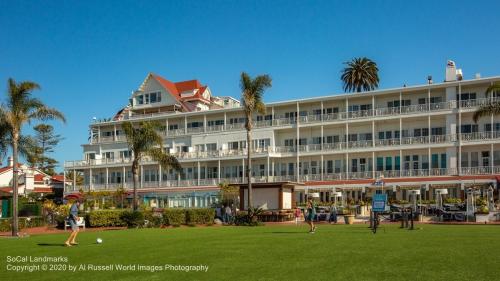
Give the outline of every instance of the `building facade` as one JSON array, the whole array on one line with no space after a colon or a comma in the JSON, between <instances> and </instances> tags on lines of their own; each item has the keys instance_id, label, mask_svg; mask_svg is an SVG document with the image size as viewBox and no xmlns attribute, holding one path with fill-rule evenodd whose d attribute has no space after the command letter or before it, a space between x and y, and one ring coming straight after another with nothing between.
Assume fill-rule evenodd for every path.
<instances>
[{"instance_id":1,"label":"building facade","mask_svg":"<svg viewBox=\"0 0 500 281\"><path fill-rule=\"evenodd\" d=\"M254 116L252 175L252 182L281 182L288 181L304 183L295 193L296 201L303 202L308 191L320 192L320 201L329 201L334 191L341 191L349 198L360 200L380 190L395 199L408 199L410 189L421 189L423 199L434 199L436 189L448 189L448 196L460 198L468 188L495 187L500 175L500 116L490 116L475 123L472 118L474 111L482 105L500 98L500 92L487 96L484 91L493 83L500 82L500 77L462 79L461 71L456 69L453 61L447 64L445 82L367 92L326 96L266 104L267 114ZM83 160L65 161L65 171L84 171L84 186L73 185L67 192L82 190L111 190L121 187L132 189L131 155L120 125L125 121L157 120L163 124L164 147L178 158L185 173L162 169L157 163L146 159L141 163L139 192L151 205L160 207L191 206L207 206L216 200L219 182L245 183L246 138L243 111L236 98L212 96L209 89L196 80L174 83L151 73L132 96L128 105L111 119L94 121L90 126L90 142L83 145Z\"/></svg>"}]
</instances>

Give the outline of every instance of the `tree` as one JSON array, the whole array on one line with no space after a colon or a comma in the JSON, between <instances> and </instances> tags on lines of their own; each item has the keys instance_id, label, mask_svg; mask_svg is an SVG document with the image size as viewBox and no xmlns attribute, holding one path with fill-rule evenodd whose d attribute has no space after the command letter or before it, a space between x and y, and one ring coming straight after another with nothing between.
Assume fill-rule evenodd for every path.
<instances>
[{"instance_id":1,"label":"tree","mask_svg":"<svg viewBox=\"0 0 500 281\"><path fill-rule=\"evenodd\" d=\"M84 179L83 173L80 171L75 171L75 173L72 172L74 171L68 171L65 173L65 177L66 181L70 181L73 185L73 180L77 186L82 185L83 185ZM75 179L72 178L76 177L75 178Z\"/></svg>"},{"instance_id":2,"label":"tree","mask_svg":"<svg viewBox=\"0 0 500 281\"><path fill-rule=\"evenodd\" d=\"M37 83L29 81L16 82L13 78L9 78L7 96L5 103L0 106L0 128L3 128L7 134L3 136L5 141L11 147L13 158L13 211L12 236L18 236L18 158L20 151L22 154L22 147L31 141L30 139L21 135L23 126L30 123L34 120L40 120L44 121L57 119L65 122L65 118L63 114L55 109L49 107L38 99L31 96L32 91L40 89L40 87Z\"/></svg>"},{"instance_id":3,"label":"tree","mask_svg":"<svg viewBox=\"0 0 500 281\"><path fill-rule=\"evenodd\" d=\"M498 100L494 100L492 96L492 100L491 98L488 104L483 105L474 113L473 118L474 122L478 123L477 122L481 117L495 115L499 115L500 113L500 101ZM500 83L495 83L488 87L486 91L486 96L492 95L494 94L492 93L500 93Z\"/></svg>"},{"instance_id":4,"label":"tree","mask_svg":"<svg viewBox=\"0 0 500 281\"><path fill-rule=\"evenodd\" d=\"M34 138L36 144L33 149L33 152L27 160L33 167L37 168L50 175L55 175L55 168L58 163L55 159L47 156L50 153L54 152L55 147L63 138L59 135L54 133L54 129L53 126L46 124L40 124L34 127L34 129L36 134Z\"/></svg>"},{"instance_id":5,"label":"tree","mask_svg":"<svg viewBox=\"0 0 500 281\"><path fill-rule=\"evenodd\" d=\"M341 79L343 83L343 90L351 92L355 91L357 92L374 90L374 89L378 88L379 79L378 74L378 68L376 63L369 59L365 57L357 57L359 58L354 58L350 61L343 63L347 66L342 71Z\"/></svg>"},{"instance_id":6,"label":"tree","mask_svg":"<svg viewBox=\"0 0 500 281\"><path fill-rule=\"evenodd\" d=\"M171 167L178 171L182 171L181 166L175 156L171 155L163 149L163 142L162 137L157 133L163 126L157 122L150 121L146 122L140 122L136 128L131 122L124 122L122 125L127 141L129 149L132 153L133 160L132 163L133 187L133 207L134 211L138 209L137 194L137 187L139 179L139 166L140 162L145 156L149 156L153 160L159 162L160 166L165 169Z\"/></svg>"},{"instance_id":7,"label":"tree","mask_svg":"<svg viewBox=\"0 0 500 281\"><path fill-rule=\"evenodd\" d=\"M247 132L247 160L246 175L248 183L248 209L253 207L251 172L252 137L251 132L253 125L253 120L252 118L255 113L265 114L266 110L263 100L263 96L266 89L272 87L272 78L268 75L260 75L252 79L247 73L243 72L242 71L240 81L240 87L242 91L242 95L241 99L246 119L245 122L245 128Z\"/></svg>"}]
</instances>

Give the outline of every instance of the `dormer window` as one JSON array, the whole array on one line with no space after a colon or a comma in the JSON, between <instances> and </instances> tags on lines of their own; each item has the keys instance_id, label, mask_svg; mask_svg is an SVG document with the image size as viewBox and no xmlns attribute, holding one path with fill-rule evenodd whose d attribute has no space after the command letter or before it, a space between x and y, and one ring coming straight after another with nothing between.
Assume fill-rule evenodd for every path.
<instances>
[{"instance_id":1,"label":"dormer window","mask_svg":"<svg viewBox=\"0 0 500 281\"><path fill-rule=\"evenodd\" d=\"M153 93L148 93L141 95L136 96L136 100L138 105L149 104L161 102L161 92L151 92Z\"/></svg>"}]
</instances>

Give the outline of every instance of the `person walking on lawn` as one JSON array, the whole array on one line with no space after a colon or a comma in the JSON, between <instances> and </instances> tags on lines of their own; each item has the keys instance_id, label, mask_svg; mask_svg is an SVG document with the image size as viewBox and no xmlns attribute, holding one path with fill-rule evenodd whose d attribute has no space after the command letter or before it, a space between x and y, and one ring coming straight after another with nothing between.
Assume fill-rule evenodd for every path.
<instances>
[{"instance_id":1,"label":"person walking on lawn","mask_svg":"<svg viewBox=\"0 0 500 281\"><path fill-rule=\"evenodd\" d=\"M78 211L80 204L81 203L77 200L71 205L68 220L71 227L72 231L65 243L65 246L69 247L74 245L78 245L77 241L76 243L76 238L78 234L79 230L79 226L77 225L78 215Z\"/></svg>"},{"instance_id":2,"label":"person walking on lawn","mask_svg":"<svg viewBox=\"0 0 500 281\"><path fill-rule=\"evenodd\" d=\"M306 209L307 207L307 215L306 220L310 227L310 229L309 233L315 233L316 227L314 224L314 220L316 213L315 207L312 199L310 198L309 197L307 204Z\"/></svg>"}]
</instances>

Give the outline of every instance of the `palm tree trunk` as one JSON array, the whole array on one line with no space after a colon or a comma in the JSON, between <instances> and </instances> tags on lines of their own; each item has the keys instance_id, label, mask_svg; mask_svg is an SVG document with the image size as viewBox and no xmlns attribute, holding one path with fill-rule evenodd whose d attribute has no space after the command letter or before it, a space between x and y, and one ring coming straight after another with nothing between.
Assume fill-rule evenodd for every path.
<instances>
[{"instance_id":1,"label":"palm tree trunk","mask_svg":"<svg viewBox=\"0 0 500 281\"><path fill-rule=\"evenodd\" d=\"M17 132L13 132L12 148L13 158L13 174L12 187L13 191L12 210L13 212L12 217L12 236L18 236L18 164L17 166L18 160L18 143L19 135Z\"/></svg>"},{"instance_id":2,"label":"palm tree trunk","mask_svg":"<svg viewBox=\"0 0 500 281\"><path fill-rule=\"evenodd\" d=\"M133 183L133 209L135 212L138 208L137 196L138 198L137 190L137 186L139 181L138 168L138 163L135 159L132 165Z\"/></svg>"},{"instance_id":3,"label":"palm tree trunk","mask_svg":"<svg viewBox=\"0 0 500 281\"><path fill-rule=\"evenodd\" d=\"M247 130L247 164L246 173L248 184L248 204L247 209L250 210L253 206L252 186L251 175L251 151L252 145L251 130L249 127Z\"/></svg>"}]
</instances>

